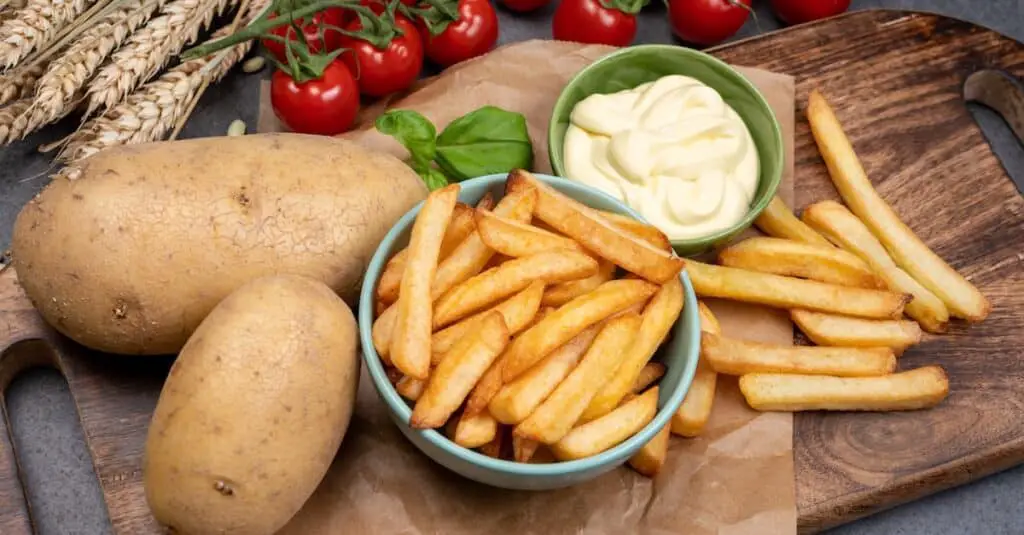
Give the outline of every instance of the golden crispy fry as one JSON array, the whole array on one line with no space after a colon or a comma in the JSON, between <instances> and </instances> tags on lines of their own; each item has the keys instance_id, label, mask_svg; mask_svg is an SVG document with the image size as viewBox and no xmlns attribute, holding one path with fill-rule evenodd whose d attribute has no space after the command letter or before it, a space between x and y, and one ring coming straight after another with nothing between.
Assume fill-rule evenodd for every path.
<instances>
[{"instance_id":1,"label":"golden crispy fry","mask_svg":"<svg viewBox=\"0 0 1024 535\"><path fill-rule=\"evenodd\" d=\"M533 186L539 194L534 215L564 234L574 239L590 251L652 282L661 284L677 276L684 266L683 260L642 240L610 223L597 212L566 196L541 182L528 172L515 169L509 176L506 186L509 191L516 191L527 186Z\"/></svg>"},{"instance_id":2,"label":"golden crispy fry","mask_svg":"<svg viewBox=\"0 0 1024 535\"><path fill-rule=\"evenodd\" d=\"M662 378L666 370L665 365L659 362L648 362L641 370L634 383L631 389L631 393L638 394L642 392Z\"/></svg>"},{"instance_id":3,"label":"golden crispy fry","mask_svg":"<svg viewBox=\"0 0 1024 535\"><path fill-rule=\"evenodd\" d=\"M502 459L505 448L506 439L509 433L508 428L504 426L498 426L496 434L493 440L483 445L479 448L479 452L484 455L497 459Z\"/></svg>"},{"instance_id":4,"label":"golden crispy fry","mask_svg":"<svg viewBox=\"0 0 1024 535\"><path fill-rule=\"evenodd\" d=\"M798 219L780 198L775 196L754 223L759 229L770 236L823 246L833 246L830 242Z\"/></svg>"},{"instance_id":5,"label":"golden crispy fry","mask_svg":"<svg viewBox=\"0 0 1024 535\"><path fill-rule=\"evenodd\" d=\"M418 400L426 386L426 381L417 379L407 376L402 376L395 385L396 391L404 398L411 401L415 401Z\"/></svg>"},{"instance_id":6,"label":"golden crispy fry","mask_svg":"<svg viewBox=\"0 0 1024 535\"><path fill-rule=\"evenodd\" d=\"M542 253L509 261L499 266L475 276L459 284L438 299L434 306L433 327L438 328L446 326L495 302L522 290L535 281L542 281L550 284L587 277L596 273L598 266L593 258L581 252L565 250Z\"/></svg>"},{"instance_id":7,"label":"golden crispy fry","mask_svg":"<svg viewBox=\"0 0 1024 535\"><path fill-rule=\"evenodd\" d=\"M512 439L513 457L516 462L527 462L531 461L540 445L539 442L520 437L513 434Z\"/></svg>"},{"instance_id":8,"label":"golden crispy fry","mask_svg":"<svg viewBox=\"0 0 1024 535\"><path fill-rule=\"evenodd\" d=\"M717 373L738 376L753 373L783 373L813 375L827 375L841 377L869 377L891 374L896 368L896 358L891 348L880 347L872 348L842 348L822 346L782 346L752 342L728 338L704 332L701 341L701 358L707 360Z\"/></svg>"},{"instance_id":9,"label":"golden crispy fry","mask_svg":"<svg viewBox=\"0 0 1024 535\"><path fill-rule=\"evenodd\" d=\"M509 334L513 336L529 325L533 320L538 311L545 286L543 282L538 280L531 283L523 290L495 306L482 312L478 313L435 333L432 338L432 363L436 365L442 357L458 340L467 335L485 315L492 311L501 313L509 330Z\"/></svg>"},{"instance_id":10,"label":"golden crispy fry","mask_svg":"<svg viewBox=\"0 0 1024 535\"><path fill-rule=\"evenodd\" d=\"M907 347L919 343L922 337L922 331L918 323L908 320L870 320L794 309L789 313L796 326L814 343L821 346L871 347L890 347L898 354L902 353Z\"/></svg>"},{"instance_id":11,"label":"golden crispy fry","mask_svg":"<svg viewBox=\"0 0 1024 535\"><path fill-rule=\"evenodd\" d=\"M717 384L717 374L707 361L702 356L698 361L697 368L694 377L681 405L673 415L671 422L671 432L684 437L695 437L701 434L710 418L713 406ZM717 319L703 301L698 301L698 310L701 322L701 331L714 334L720 334L721 330Z\"/></svg>"},{"instance_id":12,"label":"golden crispy fry","mask_svg":"<svg viewBox=\"0 0 1024 535\"><path fill-rule=\"evenodd\" d=\"M911 295L880 290L846 287L796 278L688 261L687 270L696 292L699 296L724 298L782 308L800 308L870 318L899 318L906 303L911 299Z\"/></svg>"},{"instance_id":13,"label":"golden crispy fry","mask_svg":"<svg viewBox=\"0 0 1024 535\"><path fill-rule=\"evenodd\" d=\"M374 317L375 319L381 315L387 308L387 304L382 301L377 301L374 306Z\"/></svg>"},{"instance_id":14,"label":"golden crispy fry","mask_svg":"<svg viewBox=\"0 0 1024 535\"><path fill-rule=\"evenodd\" d=\"M440 262L448 257L451 253L475 228L474 210L465 204L457 203L454 209L448 226L442 239L438 257ZM393 303L399 295L401 280L404 272L408 254L407 248L398 252L388 261L378 283L377 296L379 303Z\"/></svg>"},{"instance_id":15,"label":"golden crispy fry","mask_svg":"<svg viewBox=\"0 0 1024 535\"><path fill-rule=\"evenodd\" d=\"M765 237L753 237L730 246L721 251L718 258L720 265L776 274L804 278L839 285L878 289L888 289L886 285L864 261L855 254L832 246L814 245L785 239Z\"/></svg>"},{"instance_id":16,"label":"golden crispy fry","mask_svg":"<svg viewBox=\"0 0 1024 535\"><path fill-rule=\"evenodd\" d=\"M495 204L493 195L488 190L483 196L476 205L476 209L490 210L494 209Z\"/></svg>"},{"instance_id":17,"label":"golden crispy fry","mask_svg":"<svg viewBox=\"0 0 1024 535\"><path fill-rule=\"evenodd\" d=\"M384 310L373 323L371 331L372 340L375 348L382 360L389 363L390 344L393 338L394 330L397 318L398 306L392 305Z\"/></svg>"},{"instance_id":18,"label":"golden crispy fry","mask_svg":"<svg viewBox=\"0 0 1024 535\"><path fill-rule=\"evenodd\" d=\"M556 308L549 306L541 306L537 313L529 323L521 330L525 330L532 327L537 323L543 319L549 314L553 312Z\"/></svg>"},{"instance_id":19,"label":"golden crispy fry","mask_svg":"<svg viewBox=\"0 0 1024 535\"><path fill-rule=\"evenodd\" d=\"M632 457L628 461L631 467L639 473L648 477L655 477L662 467L667 457L670 434L670 425L666 424L661 430Z\"/></svg>"},{"instance_id":20,"label":"golden crispy fry","mask_svg":"<svg viewBox=\"0 0 1024 535\"><path fill-rule=\"evenodd\" d=\"M598 273L586 278L562 283L550 286L545 291L541 303L546 306L560 306L578 297L595 289L602 284L612 279L616 269L616 265L606 260L602 259L598 261Z\"/></svg>"},{"instance_id":21,"label":"golden crispy fry","mask_svg":"<svg viewBox=\"0 0 1024 535\"><path fill-rule=\"evenodd\" d=\"M426 387L416 403L409 424L415 428L434 428L442 426L457 409L478 380L506 346L508 341L508 330L500 313L492 312L480 321L478 328L458 342L448 353L430 376Z\"/></svg>"},{"instance_id":22,"label":"golden crispy fry","mask_svg":"<svg viewBox=\"0 0 1024 535\"><path fill-rule=\"evenodd\" d=\"M757 411L786 411L790 412L814 410L863 411L888 411L921 409L937 405L948 395L949 387L947 375L940 366L927 366L886 376L849 378L822 376L778 374L749 374L740 378L739 386L749 405Z\"/></svg>"},{"instance_id":23,"label":"golden crispy fry","mask_svg":"<svg viewBox=\"0 0 1024 535\"><path fill-rule=\"evenodd\" d=\"M389 355L395 367L407 375L419 379L426 379L429 369L432 308L431 285L437 265L441 241L452 215L459 191L458 185L450 185L433 192L428 196L414 223L408 249L408 257L401 283L400 300L396 303L397 313L390 346Z\"/></svg>"},{"instance_id":24,"label":"golden crispy fry","mask_svg":"<svg viewBox=\"0 0 1024 535\"><path fill-rule=\"evenodd\" d=\"M564 344L588 327L618 312L646 300L657 291L659 287L642 280L613 280L603 284L593 291L577 298L564 305L529 329L521 333L512 343L503 357L503 382L510 382L527 370L556 348Z\"/></svg>"},{"instance_id":25,"label":"golden crispy fry","mask_svg":"<svg viewBox=\"0 0 1024 535\"><path fill-rule=\"evenodd\" d=\"M387 377L389 381L392 385L397 385L402 378L405 377L400 371L390 366L385 365L385 372Z\"/></svg>"},{"instance_id":26,"label":"golden crispy fry","mask_svg":"<svg viewBox=\"0 0 1024 535\"><path fill-rule=\"evenodd\" d=\"M498 383L500 390L494 395L488 406L490 412L498 421L508 424L516 424L522 421L532 413L570 373L593 342L599 330L599 326L595 325L588 328L567 343L553 351L535 366L514 381L500 387L500 368L496 373ZM478 385L471 397L484 390L486 377Z\"/></svg>"},{"instance_id":27,"label":"golden crispy fry","mask_svg":"<svg viewBox=\"0 0 1024 535\"><path fill-rule=\"evenodd\" d=\"M653 419L657 411L658 387L654 387L643 394L632 399L600 418L574 428L550 448L559 460L570 460L583 458L595 455L615 446L637 433Z\"/></svg>"},{"instance_id":28,"label":"golden crispy fry","mask_svg":"<svg viewBox=\"0 0 1024 535\"><path fill-rule=\"evenodd\" d=\"M926 288L943 300L952 315L972 321L982 321L991 310L991 305L978 289L923 243L874 189L832 109L821 94L815 90L810 93L807 113L813 135L835 185L845 202L883 244L897 265L905 270Z\"/></svg>"},{"instance_id":29,"label":"golden crispy fry","mask_svg":"<svg viewBox=\"0 0 1024 535\"><path fill-rule=\"evenodd\" d=\"M515 427L514 434L547 444L558 442L570 431L594 396L607 381L615 374L619 358L633 342L641 324L640 316L633 314L610 319L600 331L581 361L555 389L548 398L539 405L533 413Z\"/></svg>"},{"instance_id":30,"label":"golden crispy fry","mask_svg":"<svg viewBox=\"0 0 1024 535\"><path fill-rule=\"evenodd\" d=\"M549 232L530 225L496 215L487 211L479 210L474 213L478 231L485 244L500 253L509 257L520 257L529 256L545 252L566 249L584 252L583 247L570 238Z\"/></svg>"},{"instance_id":31,"label":"golden crispy fry","mask_svg":"<svg viewBox=\"0 0 1024 535\"><path fill-rule=\"evenodd\" d=\"M582 422L593 420L613 410L631 390L643 368L654 354L675 323L683 307L683 288L679 278L674 278L662 286L647 305L642 316L642 324L636 337L631 345L621 357L617 370L612 378L600 390L580 417Z\"/></svg>"},{"instance_id":32,"label":"golden crispy fry","mask_svg":"<svg viewBox=\"0 0 1024 535\"><path fill-rule=\"evenodd\" d=\"M608 211L599 210L595 210L613 225L640 238L655 247L664 251L671 252L672 248L671 244L667 236L661 231L652 225L639 221L627 215Z\"/></svg>"},{"instance_id":33,"label":"golden crispy fry","mask_svg":"<svg viewBox=\"0 0 1024 535\"><path fill-rule=\"evenodd\" d=\"M934 333L945 332L950 313L942 300L897 266L881 244L864 224L844 206L833 201L825 201L808 206L804 212L804 221L844 249L863 258L887 284L890 289L911 294L914 298L905 308L906 314L918 321L925 330Z\"/></svg>"},{"instance_id":34,"label":"golden crispy fry","mask_svg":"<svg viewBox=\"0 0 1024 535\"><path fill-rule=\"evenodd\" d=\"M497 435L497 429L498 425L495 419L485 412L480 414L472 415L462 414L459 418L454 434L454 442L459 445L468 448L475 448L480 447L494 440Z\"/></svg>"}]
</instances>

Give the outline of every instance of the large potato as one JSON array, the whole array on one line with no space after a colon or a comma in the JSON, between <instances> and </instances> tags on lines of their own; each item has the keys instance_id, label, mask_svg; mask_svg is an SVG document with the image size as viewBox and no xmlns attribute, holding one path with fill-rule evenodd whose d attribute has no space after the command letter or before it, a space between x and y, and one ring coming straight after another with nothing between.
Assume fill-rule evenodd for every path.
<instances>
[{"instance_id":1,"label":"large potato","mask_svg":"<svg viewBox=\"0 0 1024 535\"><path fill-rule=\"evenodd\" d=\"M397 158L369 151L346 140L289 133L187 140L113 148L87 159L80 180L57 179L19 213L12 238L14 263L21 285L46 320L65 335L90 348L122 354L160 354L177 352L209 311L233 290L258 277L278 273L302 274L324 282L354 306L364 271L373 252L395 221L428 193L420 178Z\"/></svg>"},{"instance_id":2,"label":"large potato","mask_svg":"<svg viewBox=\"0 0 1024 535\"><path fill-rule=\"evenodd\" d=\"M178 357L163 388L148 432L143 471L147 499L157 521L180 534L271 534L278 530L300 509L326 473L344 435L353 410L359 372L356 323L348 307L322 283L303 277L285 275L263 278L246 285L221 302L199 326Z\"/></svg>"}]
</instances>

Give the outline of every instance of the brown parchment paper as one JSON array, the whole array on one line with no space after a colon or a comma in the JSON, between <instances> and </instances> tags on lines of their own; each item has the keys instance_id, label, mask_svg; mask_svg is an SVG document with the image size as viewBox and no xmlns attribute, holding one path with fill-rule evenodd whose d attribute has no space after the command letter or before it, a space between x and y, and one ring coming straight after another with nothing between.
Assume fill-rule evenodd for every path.
<instances>
[{"instance_id":1,"label":"brown parchment paper","mask_svg":"<svg viewBox=\"0 0 1024 535\"><path fill-rule=\"evenodd\" d=\"M432 462L405 439L389 419L364 370L352 423L329 473L301 512L281 531L285 534L433 534L456 535L485 533L614 535L631 533L705 535L771 535L796 533L795 481L792 454L792 416L787 413L759 413L746 407L734 378L719 376L714 412L703 436L693 439L672 438L666 466L653 481L625 467L573 488L541 492L512 491L488 487L465 479ZM344 135L372 148L405 157L403 147L372 129L373 118L387 107L413 108L431 119L440 130L452 120L487 103L525 114L534 145L537 171L550 172L546 142L547 124L554 102L566 82L584 66L614 49L609 47L550 41L530 41L502 47L483 57L450 68L441 75L418 84L411 92L363 111L356 130ZM734 302L707 300L728 336L791 345L793 328L786 313ZM779 195L791 205L793 188L794 87L792 77L749 68L739 69L763 92L781 122L785 138L786 166ZM283 130L270 109L267 87L263 87L258 129L262 132Z\"/></svg>"}]
</instances>

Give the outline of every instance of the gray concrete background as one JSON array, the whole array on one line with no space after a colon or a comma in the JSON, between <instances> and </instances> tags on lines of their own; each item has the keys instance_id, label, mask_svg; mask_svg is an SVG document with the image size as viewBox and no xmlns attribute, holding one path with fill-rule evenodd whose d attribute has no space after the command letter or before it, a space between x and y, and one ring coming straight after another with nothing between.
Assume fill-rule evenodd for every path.
<instances>
[{"instance_id":1,"label":"gray concrete background","mask_svg":"<svg viewBox=\"0 0 1024 535\"><path fill-rule=\"evenodd\" d=\"M18 377L6 394L7 407L38 533L43 534L110 534L106 513L66 383L56 371L35 370ZM831 531L831 535L906 534L952 535L982 533L993 535L1024 535L1024 466L918 501ZM18 209L44 185L49 160L35 153L35 147L70 132L74 125L67 123L49 129L21 143L0 149L0 251L9 243L10 231ZM936 12L969 20L1024 41L1024 0L854 0L852 9L879 7L912 9ZM257 92L256 77L235 74L206 93L183 136L222 135L231 121L239 117L255 128ZM1024 181L1024 153L999 118L985 110L972 110L1020 189ZM501 13L502 42L550 37L550 9L526 16ZM654 0L641 16L639 42L672 42L660 1ZM764 0L755 0L759 24L749 22L735 38L750 36L779 27Z\"/></svg>"}]
</instances>

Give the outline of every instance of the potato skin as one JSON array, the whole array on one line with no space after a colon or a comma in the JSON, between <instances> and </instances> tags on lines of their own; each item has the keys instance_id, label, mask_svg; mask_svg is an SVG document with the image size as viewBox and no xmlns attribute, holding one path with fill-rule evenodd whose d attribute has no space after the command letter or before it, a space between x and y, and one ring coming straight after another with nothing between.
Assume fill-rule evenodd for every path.
<instances>
[{"instance_id":1,"label":"potato skin","mask_svg":"<svg viewBox=\"0 0 1024 535\"><path fill-rule=\"evenodd\" d=\"M157 521L179 534L272 534L281 528L304 504L327 472L349 424L355 401L359 372L356 323L350 310L325 284L304 277L281 275L258 279L237 290L216 307L193 334L170 370L148 431L143 468L147 500Z\"/></svg>"},{"instance_id":2,"label":"potato skin","mask_svg":"<svg viewBox=\"0 0 1024 535\"><path fill-rule=\"evenodd\" d=\"M270 274L291 273L309 276L324 282L354 307L368 260L393 223L428 193L421 179L400 160L336 138L290 134L269 134L187 140L117 147L85 160L79 180L56 179L21 210L12 237L14 267L28 296L47 321L63 334L92 349L121 354L166 354L178 351L203 318L220 300L247 282Z\"/></svg>"}]
</instances>

